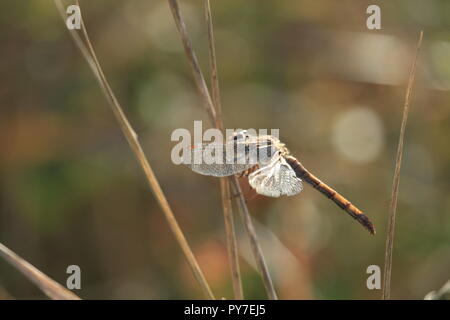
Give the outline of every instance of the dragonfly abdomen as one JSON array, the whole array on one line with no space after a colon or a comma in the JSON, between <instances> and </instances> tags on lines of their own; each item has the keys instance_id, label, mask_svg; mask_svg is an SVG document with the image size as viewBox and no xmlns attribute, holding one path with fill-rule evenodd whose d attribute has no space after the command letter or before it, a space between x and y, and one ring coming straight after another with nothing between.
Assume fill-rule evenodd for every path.
<instances>
[{"instance_id":1,"label":"dragonfly abdomen","mask_svg":"<svg viewBox=\"0 0 450 320\"><path fill-rule=\"evenodd\" d=\"M307 170L303 166L297 159L291 156L287 156L286 160L295 172L298 177L308 183L323 194L330 199L366 228L371 234L375 234L375 229L372 223L366 215L343 196L316 177Z\"/></svg>"}]
</instances>

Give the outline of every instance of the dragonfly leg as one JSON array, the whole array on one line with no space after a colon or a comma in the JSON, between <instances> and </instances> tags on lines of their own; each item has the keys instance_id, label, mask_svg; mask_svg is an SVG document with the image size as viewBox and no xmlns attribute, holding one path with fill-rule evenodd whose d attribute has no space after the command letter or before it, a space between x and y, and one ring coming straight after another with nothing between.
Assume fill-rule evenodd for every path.
<instances>
[{"instance_id":1,"label":"dragonfly leg","mask_svg":"<svg viewBox=\"0 0 450 320\"><path fill-rule=\"evenodd\" d=\"M244 195L244 197L246 200L248 202L254 199L259 195L256 191L256 189L252 188Z\"/></svg>"},{"instance_id":2,"label":"dragonfly leg","mask_svg":"<svg viewBox=\"0 0 450 320\"><path fill-rule=\"evenodd\" d=\"M243 196L246 202L250 201L257 197L259 195L254 188L250 187L250 190L244 193L243 192ZM232 199L236 199L235 198L239 197L240 194L233 194L229 197Z\"/></svg>"}]
</instances>

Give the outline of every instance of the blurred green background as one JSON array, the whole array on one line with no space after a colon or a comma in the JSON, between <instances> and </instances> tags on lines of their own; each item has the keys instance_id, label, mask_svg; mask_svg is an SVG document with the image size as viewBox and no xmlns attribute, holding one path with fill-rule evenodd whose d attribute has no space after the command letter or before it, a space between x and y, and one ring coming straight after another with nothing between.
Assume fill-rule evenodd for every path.
<instances>
[{"instance_id":1,"label":"blurred green background","mask_svg":"<svg viewBox=\"0 0 450 320\"><path fill-rule=\"evenodd\" d=\"M373 264L383 267L387 217L395 157L407 78L420 29L425 32L407 129L399 198L392 280L392 298L421 299L429 291L440 288L450 277L450 126L450 2L443 0L363 1L359 0L281 1L219 1L212 1L224 117L226 128L280 128L280 137L309 170L339 191L371 217L379 232L373 238L334 204L307 185L299 196L277 199L257 197L249 203L280 299L378 299L382 291L366 289L366 268ZM61 284L67 282L66 266L74 264L81 266L82 289L75 292L83 298L114 299L201 299L202 295L132 153L117 124L94 77L68 33L51 0L8 0L0 2L0 241ZM196 89L166 0L97 0L81 2L85 22L107 78L136 130L161 185L216 296L232 298L218 179L198 175L170 161L172 131L177 128L193 129L193 120L204 120L204 128L209 124ZM205 74L209 71L206 30L201 1L180 1L190 34ZM40 299L46 297L17 271L1 259L0 264L0 299ZM237 217L241 263L246 298L266 298L254 264L239 216ZM369 31L366 27L366 9L371 3L381 6L382 31Z\"/></svg>"}]
</instances>

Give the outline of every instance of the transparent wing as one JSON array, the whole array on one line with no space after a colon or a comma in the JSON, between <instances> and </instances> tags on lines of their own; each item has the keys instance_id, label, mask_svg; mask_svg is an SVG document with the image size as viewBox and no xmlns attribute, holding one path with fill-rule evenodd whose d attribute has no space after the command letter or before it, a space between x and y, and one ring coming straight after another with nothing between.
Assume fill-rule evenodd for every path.
<instances>
[{"instance_id":1,"label":"transparent wing","mask_svg":"<svg viewBox=\"0 0 450 320\"><path fill-rule=\"evenodd\" d=\"M262 164L265 166L272 158L276 150L271 141L258 139L258 137L248 135L245 130L244 132L235 134L224 144L220 143L198 144L192 146L190 151L186 154L183 162L195 172L201 174L219 177L228 176L242 172L252 167L257 164Z\"/></svg>"},{"instance_id":2,"label":"transparent wing","mask_svg":"<svg viewBox=\"0 0 450 320\"><path fill-rule=\"evenodd\" d=\"M224 144L215 143L205 144L197 144L192 147L189 156L191 157L183 162L193 171L200 174L218 177L228 176L242 172L250 168L256 164L256 162L251 160L250 154L247 146L240 143L230 142Z\"/></svg>"},{"instance_id":3,"label":"transparent wing","mask_svg":"<svg viewBox=\"0 0 450 320\"><path fill-rule=\"evenodd\" d=\"M261 168L249 175L249 183L259 194L272 197L279 197L283 195L291 196L299 193L304 189L300 178L297 177L294 171L284 158L276 154L268 165Z\"/></svg>"}]
</instances>

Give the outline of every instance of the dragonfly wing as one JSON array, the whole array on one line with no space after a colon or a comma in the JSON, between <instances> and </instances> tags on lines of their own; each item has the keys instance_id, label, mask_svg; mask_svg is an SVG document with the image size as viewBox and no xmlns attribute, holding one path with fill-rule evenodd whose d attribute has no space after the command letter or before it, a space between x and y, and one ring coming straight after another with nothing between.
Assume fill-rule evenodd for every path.
<instances>
[{"instance_id":1,"label":"dragonfly wing","mask_svg":"<svg viewBox=\"0 0 450 320\"><path fill-rule=\"evenodd\" d=\"M223 164L192 164L188 165L191 169L193 171L200 174L205 175L219 177L230 176L244 171L255 165Z\"/></svg>"},{"instance_id":2,"label":"dragonfly wing","mask_svg":"<svg viewBox=\"0 0 450 320\"><path fill-rule=\"evenodd\" d=\"M190 158L183 162L193 171L203 175L219 177L230 176L244 171L255 165L249 161L245 151L240 151L233 143L221 144L212 143L208 144L199 144L192 146L190 154Z\"/></svg>"},{"instance_id":3,"label":"dragonfly wing","mask_svg":"<svg viewBox=\"0 0 450 320\"><path fill-rule=\"evenodd\" d=\"M286 162L283 157L280 166L280 179L281 183L280 185L280 189L283 190L283 194L290 196L295 195L301 192L303 189L302 179L298 178L295 172L290 165Z\"/></svg>"},{"instance_id":4,"label":"dragonfly wing","mask_svg":"<svg viewBox=\"0 0 450 320\"><path fill-rule=\"evenodd\" d=\"M297 177L293 169L288 164L283 157L275 156L278 157L268 165L263 167L249 175L249 184L255 189L257 193L267 196L274 197L279 197L283 195L291 196L299 193L304 189L300 178Z\"/></svg>"}]
</instances>

